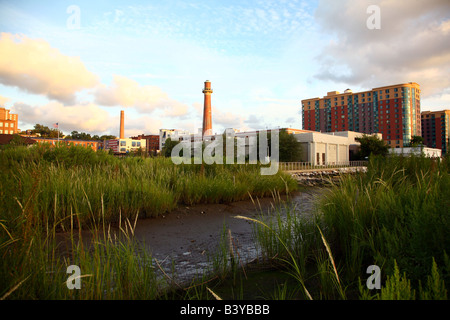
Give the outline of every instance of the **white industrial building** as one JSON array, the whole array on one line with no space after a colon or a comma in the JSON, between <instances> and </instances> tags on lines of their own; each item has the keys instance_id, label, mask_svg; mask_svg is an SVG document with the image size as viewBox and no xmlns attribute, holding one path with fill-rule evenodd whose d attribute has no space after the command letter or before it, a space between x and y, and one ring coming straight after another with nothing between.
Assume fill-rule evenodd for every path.
<instances>
[{"instance_id":1,"label":"white industrial building","mask_svg":"<svg viewBox=\"0 0 450 320\"><path fill-rule=\"evenodd\" d=\"M360 143L355 139L365 134L351 131L335 132L324 133L312 131L287 128L288 132L293 135L302 146L302 155L296 162L307 162L313 165L334 165L349 164L352 152L354 155L358 151ZM247 157L251 152L256 150L257 138L259 131L242 132L228 127L223 134L207 136L202 137L201 133L194 135L184 131L160 129L160 141L161 149L164 145L165 139L170 138L189 143L192 149L200 147L203 142L207 146L214 141L220 136L226 138L222 143L227 143L229 139L236 139L243 142L237 143L245 150L244 153ZM382 139L382 134L372 134L381 139Z\"/></svg>"},{"instance_id":2,"label":"white industrial building","mask_svg":"<svg viewBox=\"0 0 450 320\"><path fill-rule=\"evenodd\" d=\"M365 134L351 131L344 131L342 132L332 132L328 133L314 132L309 132L294 134L297 140L302 146L302 157L298 160L301 162L308 162L314 165L323 165L344 164L350 161L350 152L356 152L360 144L356 139L357 137L361 137ZM381 140L381 134L376 134L380 138Z\"/></svg>"},{"instance_id":3,"label":"white industrial building","mask_svg":"<svg viewBox=\"0 0 450 320\"><path fill-rule=\"evenodd\" d=\"M165 144L165 141L170 138L173 141L178 141L190 136L190 134L188 131L176 129L160 129L159 132L159 151L160 149L161 151Z\"/></svg>"}]
</instances>

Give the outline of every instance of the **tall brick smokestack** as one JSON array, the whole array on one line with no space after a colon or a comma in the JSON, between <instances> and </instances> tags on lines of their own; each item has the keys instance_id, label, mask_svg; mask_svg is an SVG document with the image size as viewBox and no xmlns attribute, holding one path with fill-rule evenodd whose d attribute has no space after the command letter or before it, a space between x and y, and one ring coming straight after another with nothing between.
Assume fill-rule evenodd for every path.
<instances>
[{"instance_id":1,"label":"tall brick smokestack","mask_svg":"<svg viewBox=\"0 0 450 320\"><path fill-rule=\"evenodd\" d=\"M124 112L125 111L121 110L120 119L120 137L118 138L123 139L124 139Z\"/></svg>"},{"instance_id":2,"label":"tall brick smokestack","mask_svg":"<svg viewBox=\"0 0 450 320\"><path fill-rule=\"evenodd\" d=\"M204 93L204 101L203 122L203 126L202 131L203 135L212 135L212 125L211 104L211 93L212 95L213 91L211 88L211 83L208 79L204 82L205 86L202 92Z\"/></svg>"}]
</instances>

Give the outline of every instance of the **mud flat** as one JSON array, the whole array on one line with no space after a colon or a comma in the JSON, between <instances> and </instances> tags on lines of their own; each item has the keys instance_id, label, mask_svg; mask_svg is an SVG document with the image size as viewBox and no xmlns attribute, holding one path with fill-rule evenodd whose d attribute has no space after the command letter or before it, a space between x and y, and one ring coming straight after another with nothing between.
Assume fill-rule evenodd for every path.
<instances>
[{"instance_id":1,"label":"mud flat","mask_svg":"<svg viewBox=\"0 0 450 320\"><path fill-rule=\"evenodd\" d=\"M149 249L153 257L164 270L170 275L175 270L175 277L180 281L187 280L196 275L201 275L208 269L212 256L218 249L224 230L233 237L233 242L237 249L242 263L246 263L257 258L258 253L253 236L253 223L245 220L233 218L237 215L245 216L251 218L256 218L273 213L275 200L271 198L265 198L252 201L242 201L226 204L212 204L180 207L167 215L156 218L138 220L134 233L135 240L140 242ZM290 200L299 214L309 214L313 208L315 199L322 194L323 190L319 188L307 188L303 191L299 191L289 196ZM286 197L281 197L282 201L286 201ZM283 210L279 210L283 215Z\"/></svg>"}]
</instances>

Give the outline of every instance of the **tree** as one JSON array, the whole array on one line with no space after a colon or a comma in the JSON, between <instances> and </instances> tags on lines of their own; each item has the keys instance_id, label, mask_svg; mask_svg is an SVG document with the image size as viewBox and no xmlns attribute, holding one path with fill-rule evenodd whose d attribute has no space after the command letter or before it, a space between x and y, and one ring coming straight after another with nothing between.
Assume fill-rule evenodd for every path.
<instances>
[{"instance_id":1,"label":"tree","mask_svg":"<svg viewBox=\"0 0 450 320\"><path fill-rule=\"evenodd\" d=\"M103 135L101 136L100 136L98 140L109 140L116 139L116 136L112 135Z\"/></svg>"},{"instance_id":2,"label":"tree","mask_svg":"<svg viewBox=\"0 0 450 320\"><path fill-rule=\"evenodd\" d=\"M181 142L170 139L172 138L167 138L165 141L164 146L161 151L161 154L166 157L171 157L172 149L179 143Z\"/></svg>"},{"instance_id":3,"label":"tree","mask_svg":"<svg viewBox=\"0 0 450 320\"><path fill-rule=\"evenodd\" d=\"M52 129L46 126L40 124L36 124L33 130L30 131L33 133L38 133L42 136L40 137L54 138L58 137L58 133L59 133L59 137L61 137L64 135L63 134L60 130L56 129Z\"/></svg>"},{"instance_id":4,"label":"tree","mask_svg":"<svg viewBox=\"0 0 450 320\"><path fill-rule=\"evenodd\" d=\"M423 145L424 141L423 137L421 136L412 136L411 142L410 143L410 147L417 147Z\"/></svg>"},{"instance_id":5,"label":"tree","mask_svg":"<svg viewBox=\"0 0 450 320\"><path fill-rule=\"evenodd\" d=\"M286 129L281 129L279 132L279 162L296 162L300 161L301 156L302 152L302 147L293 134L289 134ZM269 132L268 137L268 142L269 150L271 147L271 135Z\"/></svg>"},{"instance_id":6,"label":"tree","mask_svg":"<svg viewBox=\"0 0 450 320\"><path fill-rule=\"evenodd\" d=\"M76 131L72 131L70 135L66 136L65 139L80 140L93 140L93 139L89 133L80 132Z\"/></svg>"},{"instance_id":7,"label":"tree","mask_svg":"<svg viewBox=\"0 0 450 320\"><path fill-rule=\"evenodd\" d=\"M95 141L102 140L107 140L116 139L116 137L112 135L104 135L100 136L96 135L91 136L91 134L82 132L74 131L72 131L70 135L66 136L65 139L80 140L89 140L87 141L93 140L97 140Z\"/></svg>"},{"instance_id":8,"label":"tree","mask_svg":"<svg viewBox=\"0 0 450 320\"><path fill-rule=\"evenodd\" d=\"M365 134L361 137L354 138L356 141L360 142L360 148L358 154L360 159L364 159L372 155L376 155L387 156L389 152L389 147L386 142L374 135L365 135Z\"/></svg>"},{"instance_id":9,"label":"tree","mask_svg":"<svg viewBox=\"0 0 450 320\"><path fill-rule=\"evenodd\" d=\"M289 134L284 128L279 133L279 162L296 162L300 161L301 156L302 152L302 147L293 134Z\"/></svg>"}]
</instances>

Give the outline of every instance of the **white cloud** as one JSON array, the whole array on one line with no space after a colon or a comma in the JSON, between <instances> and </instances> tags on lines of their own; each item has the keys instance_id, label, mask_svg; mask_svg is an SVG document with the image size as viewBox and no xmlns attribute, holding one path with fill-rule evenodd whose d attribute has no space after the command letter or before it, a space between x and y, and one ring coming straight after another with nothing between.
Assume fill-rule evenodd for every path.
<instances>
[{"instance_id":1,"label":"white cloud","mask_svg":"<svg viewBox=\"0 0 450 320\"><path fill-rule=\"evenodd\" d=\"M87 70L84 65L78 57L70 57L63 54L57 49L51 47L49 43L43 40L39 40L31 39L23 35L13 35L9 33L1 33L0 38L0 83L9 86L15 86L21 89L32 93L44 95L51 99L55 99L62 102L69 103L73 103L75 99L75 94L84 89L94 87L98 82L97 76Z\"/></svg>"},{"instance_id":2,"label":"white cloud","mask_svg":"<svg viewBox=\"0 0 450 320\"><path fill-rule=\"evenodd\" d=\"M322 27L326 39L333 38L318 57L321 68L316 75L318 79L338 82L369 88L382 85L408 82L412 81L420 83L424 98L441 92L450 86L450 79L448 75L450 71L450 2L446 0L410 1L406 4L401 1L390 0L376 1L369 4L375 4L379 6L381 19L381 29L372 30L367 28L366 21L370 14L365 13L369 3L360 1L339 0L341 1L320 1L316 14L316 19Z\"/></svg>"},{"instance_id":3,"label":"white cloud","mask_svg":"<svg viewBox=\"0 0 450 320\"><path fill-rule=\"evenodd\" d=\"M5 106L8 101L10 101L10 99L6 97L0 95L0 107L5 107Z\"/></svg>"},{"instance_id":4,"label":"white cloud","mask_svg":"<svg viewBox=\"0 0 450 320\"><path fill-rule=\"evenodd\" d=\"M58 121L60 130L69 133L75 130L80 132L99 133L109 131L114 123L114 118L110 116L107 112L96 105L92 103L84 105L76 105L66 106L59 102L52 101L44 105L34 106L25 103L17 102L10 109L15 113L19 114L19 122L32 126L37 123L49 126ZM119 118L117 118L117 124L119 124Z\"/></svg>"},{"instance_id":5,"label":"white cloud","mask_svg":"<svg viewBox=\"0 0 450 320\"><path fill-rule=\"evenodd\" d=\"M187 106L173 99L169 98L168 94L164 92L157 86L145 85L141 85L137 82L127 77L117 75L113 75L113 83L108 87L102 84L95 91L95 102L104 106L115 106L132 107L143 113L151 113L156 110L160 110L163 112L163 116L182 116L186 114L188 110Z\"/></svg>"}]
</instances>

